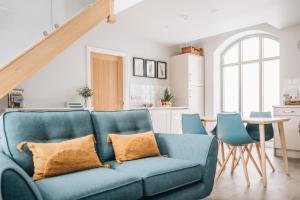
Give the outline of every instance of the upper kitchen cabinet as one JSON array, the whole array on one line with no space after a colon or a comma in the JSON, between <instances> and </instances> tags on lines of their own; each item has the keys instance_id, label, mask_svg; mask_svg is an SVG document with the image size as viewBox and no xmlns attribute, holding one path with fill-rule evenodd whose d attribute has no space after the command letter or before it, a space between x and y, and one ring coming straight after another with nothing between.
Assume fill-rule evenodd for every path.
<instances>
[{"instance_id":1,"label":"upper kitchen cabinet","mask_svg":"<svg viewBox=\"0 0 300 200\"><path fill-rule=\"evenodd\" d=\"M186 53L188 54L183 54L171 57L171 68L170 85L175 98L175 102L174 106L178 106L189 107L191 113L198 113L204 116L204 58L205 57Z\"/></svg>"}]
</instances>

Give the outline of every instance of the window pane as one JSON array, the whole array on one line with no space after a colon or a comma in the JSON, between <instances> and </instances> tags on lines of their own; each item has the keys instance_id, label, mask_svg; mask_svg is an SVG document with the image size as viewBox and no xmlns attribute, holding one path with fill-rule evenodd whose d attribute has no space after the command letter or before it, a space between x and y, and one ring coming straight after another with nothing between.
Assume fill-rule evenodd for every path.
<instances>
[{"instance_id":1,"label":"window pane","mask_svg":"<svg viewBox=\"0 0 300 200\"><path fill-rule=\"evenodd\" d=\"M238 49L238 44L236 44L234 45L224 53L223 59L225 60L223 60L224 64L226 64L237 63L238 61L239 54Z\"/></svg>"},{"instance_id":2,"label":"window pane","mask_svg":"<svg viewBox=\"0 0 300 200\"><path fill-rule=\"evenodd\" d=\"M242 41L242 61L246 61L259 59L259 39L258 37L254 37L252 38L246 39Z\"/></svg>"},{"instance_id":3,"label":"window pane","mask_svg":"<svg viewBox=\"0 0 300 200\"><path fill-rule=\"evenodd\" d=\"M232 66L228 67L224 67L223 70L223 111L230 112L235 112L239 111L239 85L238 70L238 66Z\"/></svg>"},{"instance_id":4,"label":"window pane","mask_svg":"<svg viewBox=\"0 0 300 200\"><path fill-rule=\"evenodd\" d=\"M242 66L242 94L243 116L249 116L251 111L259 111L259 63L252 63L250 64L246 64Z\"/></svg>"},{"instance_id":5,"label":"window pane","mask_svg":"<svg viewBox=\"0 0 300 200\"><path fill-rule=\"evenodd\" d=\"M279 92L279 67L280 63L278 58L277 60L265 61L263 64L263 93L264 97L263 102L263 110L266 111L273 111L272 106L275 105L279 105L279 101L280 97Z\"/></svg>"},{"instance_id":6,"label":"window pane","mask_svg":"<svg viewBox=\"0 0 300 200\"><path fill-rule=\"evenodd\" d=\"M263 57L266 58L279 56L279 42L278 42L275 40L268 38L263 38Z\"/></svg>"}]
</instances>

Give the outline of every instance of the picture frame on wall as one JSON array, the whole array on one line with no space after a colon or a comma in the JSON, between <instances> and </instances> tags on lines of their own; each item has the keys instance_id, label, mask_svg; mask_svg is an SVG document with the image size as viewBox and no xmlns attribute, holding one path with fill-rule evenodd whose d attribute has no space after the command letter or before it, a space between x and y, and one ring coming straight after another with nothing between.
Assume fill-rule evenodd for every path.
<instances>
[{"instance_id":1,"label":"picture frame on wall","mask_svg":"<svg viewBox=\"0 0 300 200\"><path fill-rule=\"evenodd\" d=\"M162 61L157 61L157 78L160 79L167 79L167 63Z\"/></svg>"},{"instance_id":2,"label":"picture frame on wall","mask_svg":"<svg viewBox=\"0 0 300 200\"><path fill-rule=\"evenodd\" d=\"M144 59L135 57L133 59L133 76L143 77L145 76L145 72Z\"/></svg>"},{"instance_id":3,"label":"picture frame on wall","mask_svg":"<svg viewBox=\"0 0 300 200\"><path fill-rule=\"evenodd\" d=\"M157 61L153 60L146 59L145 61L146 71L145 69L146 73L146 77L152 78L156 78L156 62Z\"/></svg>"}]
</instances>

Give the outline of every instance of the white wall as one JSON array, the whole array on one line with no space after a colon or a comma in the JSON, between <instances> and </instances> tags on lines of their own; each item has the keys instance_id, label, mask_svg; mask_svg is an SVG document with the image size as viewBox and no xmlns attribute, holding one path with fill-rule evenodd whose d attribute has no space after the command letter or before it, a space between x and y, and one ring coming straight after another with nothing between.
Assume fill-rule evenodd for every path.
<instances>
[{"instance_id":1,"label":"white wall","mask_svg":"<svg viewBox=\"0 0 300 200\"><path fill-rule=\"evenodd\" d=\"M300 25L292 27L290 27L282 30L280 31L281 51L280 49L281 57L281 85L282 93L286 88L285 83L288 82L294 82L294 84L298 85L298 90L300 93L300 49L298 49L298 44L300 41ZM290 81L290 80L294 80L295 81Z\"/></svg>"},{"instance_id":2,"label":"white wall","mask_svg":"<svg viewBox=\"0 0 300 200\"><path fill-rule=\"evenodd\" d=\"M219 64L214 62L214 54L219 46L223 44L227 39L234 35L238 34L242 32L253 31L260 31L267 32L279 38L281 46L281 71L280 75L281 85L281 95L283 88L283 82L288 79L300 79L300 51L297 47L297 45L300 40L300 25L294 27L290 27L282 30L277 29L267 24L263 24L255 26L246 28L226 33L192 42L190 44L200 47L204 49L205 59L205 103L206 101L205 109L206 115L213 115L219 112L220 104L220 91L216 91L220 84L216 85L219 82L215 80L217 71L216 72L215 64ZM182 44L177 47L183 46Z\"/></svg>"},{"instance_id":3,"label":"white wall","mask_svg":"<svg viewBox=\"0 0 300 200\"><path fill-rule=\"evenodd\" d=\"M81 100L76 90L86 84L86 47L90 46L113 50L127 53L130 58L130 63L129 67L132 67L131 61L133 56L164 61L169 61L170 49L159 44L149 41L128 35L115 31L117 25L110 25L105 23L101 23L85 35L62 53L30 78L23 82L23 83L19 86L25 90L24 94L25 104L26 107L62 107L65 101L76 101ZM163 87L168 87L168 80L164 80L135 77L132 76L132 70L130 69L130 76L129 80L131 84L148 84L159 85Z\"/></svg>"}]
</instances>

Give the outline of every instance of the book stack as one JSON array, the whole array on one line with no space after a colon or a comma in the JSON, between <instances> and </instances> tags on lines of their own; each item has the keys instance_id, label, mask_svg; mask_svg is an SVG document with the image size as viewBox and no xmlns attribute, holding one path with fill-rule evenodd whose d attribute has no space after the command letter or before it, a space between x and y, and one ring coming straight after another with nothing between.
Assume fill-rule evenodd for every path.
<instances>
[{"instance_id":1,"label":"book stack","mask_svg":"<svg viewBox=\"0 0 300 200\"><path fill-rule=\"evenodd\" d=\"M75 108L73 109L79 108L83 108L83 106L81 102L66 102L65 105L65 107L70 108Z\"/></svg>"}]
</instances>

